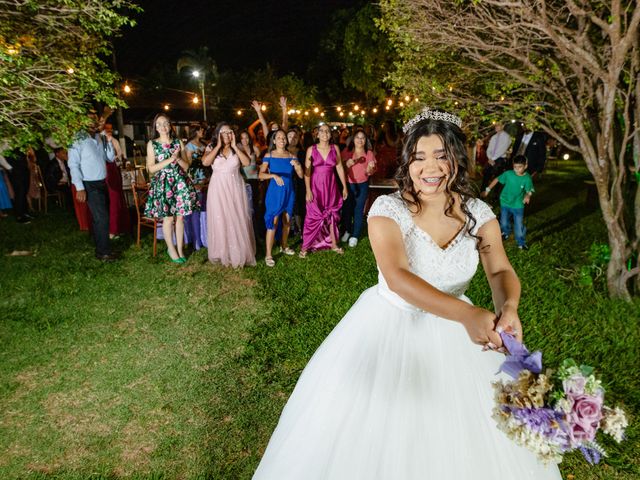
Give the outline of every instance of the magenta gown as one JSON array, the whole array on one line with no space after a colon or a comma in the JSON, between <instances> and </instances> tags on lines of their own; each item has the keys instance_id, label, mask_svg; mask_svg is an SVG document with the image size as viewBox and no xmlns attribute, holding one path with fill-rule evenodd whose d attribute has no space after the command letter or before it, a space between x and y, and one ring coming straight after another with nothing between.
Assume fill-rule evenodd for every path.
<instances>
[{"instance_id":1,"label":"magenta gown","mask_svg":"<svg viewBox=\"0 0 640 480\"><path fill-rule=\"evenodd\" d=\"M338 227L340 220L340 212L343 202L335 175L335 168L337 161L334 145L325 160L315 144L312 148L312 161L311 188L313 195L313 202L306 202L306 213L303 231L303 241L302 250L311 251L331 248L331 230L333 230L334 238L338 241L339 235Z\"/></svg>"},{"instance_id":2,"label":"magenta gown","mask_svg":"<svg viewBox=\"0 0 640 480\"><path fill-rule=\"evenodd\" d=\"M238 156L234 153L227 158L221 155L216 156L212 166L212 175L209 183L207 197L207 232L208 254L209 260L214 263L220 263L225 266L239 267L256 264L255 257L256 249L255 240L249 206L244 182L240 173L240 162Z\"/></svg>"}]
</instances>

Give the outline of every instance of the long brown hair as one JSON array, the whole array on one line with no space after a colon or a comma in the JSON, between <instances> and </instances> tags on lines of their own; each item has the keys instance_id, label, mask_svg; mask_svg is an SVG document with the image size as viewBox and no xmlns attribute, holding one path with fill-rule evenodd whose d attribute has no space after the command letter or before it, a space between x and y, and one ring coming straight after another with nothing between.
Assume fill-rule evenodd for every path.
<instances>
[{"instance_id":1,"label":"long brown hair","mask_svg":"<svg viewBox=\"0 0 640 480\"><path fill-rule=\"evenodd\" d=\"M468 208L468 201L476 196L468 177L469 160L466 147L466 136L458 126L450 122L439 120L425 119L415 124L407 133L404 139L400 160L400 164L395 176L400 188L401 197L408 207L416 213L420 212L422 208L418 194L415 190L409 171L409 167L415 160L415 153L418 141L424 136L437 135L443 144L451 174L444 189L448 199L444 214L454 219L455 198L453 194L457 193L462 201L460 207L463 213L469 220L466 225L466 233L476 239L479 244L483 238L471 233L478 222Z\"/></svg>"},{"instance_id":2,"label":"long brown hair","mask_svg":"<svg viewBox=\"0 0 640 480\"><path fill-rule=\"evenodd\" d=\"M159 112L161 113L156 114L154 118L151 126L152 130L152 139L155 140L159 138L159 134L156 128L156 123L159 118L162 117L166 118L169 123L169 135L170 139L175 139L176 135L175 130L171 121L168 115L163 112Z\"/></svg>"}]
</instances>

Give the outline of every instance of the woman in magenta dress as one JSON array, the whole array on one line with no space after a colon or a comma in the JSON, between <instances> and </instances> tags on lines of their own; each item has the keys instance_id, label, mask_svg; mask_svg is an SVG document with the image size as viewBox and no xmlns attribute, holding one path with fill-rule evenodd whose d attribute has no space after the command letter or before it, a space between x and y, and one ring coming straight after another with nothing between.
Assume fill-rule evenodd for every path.
<instances>
[{"instance_id":1,"label":"woman in magenta dress","mask_svg":"<svg viewBox=\"0 0 640 480\"><path fill-rule=\"evenodd\" d=\"M250 159L245 152L238 148L233 130L224 122L217 125L214 137L218 140L215 146L208 146L202 159L202 164L206 167L212 165L212 175L209 183L207 197L207 239L209 260L213 263L220 263L225 266L239 267L256 264L255 257L256 247L248 200L244 181L240 172L240 165L249 166Z\"/></svg>"},{"instance_id":2,"label":"woman in magenta dress","mask_svg":"<svg viewBox=\"0 0 640 480\"><path fill-rule=\"evenodd\" d=\"M305 163L306 205L307 209L303 231L303 242L299 257L303 258L308 254L306 252L331 248L335 252L342 255L343 251L338 245L340 216L340 212L343 202L348 196L347 184L345 174L338 147L330 143L331 133L328 125L321 125L318 131L319 143L308 148ZM342 186L341 194L336 180L334 170L338 173Z\"/></svg>"}]
</instances>

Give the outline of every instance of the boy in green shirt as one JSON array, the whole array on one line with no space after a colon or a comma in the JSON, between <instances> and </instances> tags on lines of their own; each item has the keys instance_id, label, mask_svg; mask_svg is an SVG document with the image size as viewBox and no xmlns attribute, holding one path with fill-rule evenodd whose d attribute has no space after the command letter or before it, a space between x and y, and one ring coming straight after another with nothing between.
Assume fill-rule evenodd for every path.
<instances>
[{"instance_id":1,"label":"boy in green shirt","mask_svg":"<svg viewBox=\"0 0 640 480\"><path fill-rule=\"evenodd\" d=\"M516 155L513 161L513 170L509 170L502 173L499 177L495 178L482 194L485 198L491 190L498 182L504 185L500 197L501 212L500 217L500 223L503 239L507 239L511 231L511 217L513 217L515 239L519 249L527 250L528 248L526 244L525 237L526 230L523 223L524 213L524 205L529 203L531 195L534 191L532 179L530 175L526 172L527 166L527 160L525 156L521 155Z\"/></svg>"}]
</instances>

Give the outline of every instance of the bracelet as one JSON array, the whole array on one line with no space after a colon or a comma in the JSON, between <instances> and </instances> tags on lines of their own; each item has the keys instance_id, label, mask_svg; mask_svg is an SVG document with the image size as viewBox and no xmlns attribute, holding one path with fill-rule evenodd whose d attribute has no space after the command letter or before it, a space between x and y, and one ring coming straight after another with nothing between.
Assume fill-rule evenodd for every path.
<instances>
[{"instance_id":1,"label":"bracelet","mask_svg":"<svg viewBox=\"0 0 640 480\"><path fill-rule=\"evenodd\" d=\"M485 189L485 193L486 191L487 193L491 191L491 188L490 187L486 187Z\"/></svg>"}]
</instances>

